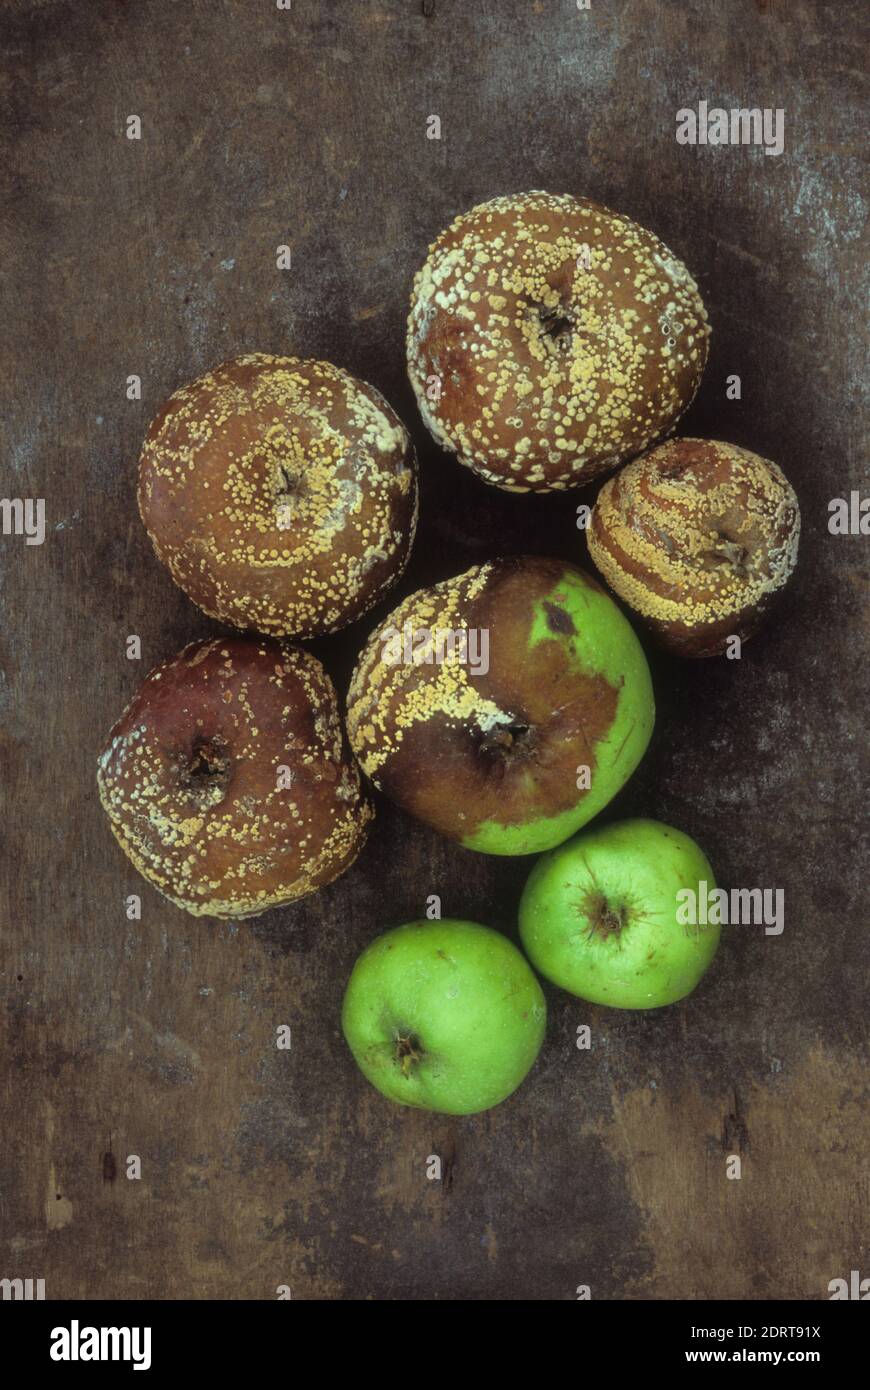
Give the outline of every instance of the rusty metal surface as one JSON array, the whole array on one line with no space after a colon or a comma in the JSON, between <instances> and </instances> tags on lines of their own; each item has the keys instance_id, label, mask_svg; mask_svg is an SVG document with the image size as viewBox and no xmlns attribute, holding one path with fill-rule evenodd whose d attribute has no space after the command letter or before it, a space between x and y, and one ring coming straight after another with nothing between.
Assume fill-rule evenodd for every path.
<instances>
[{"instance_id":1,"label":"rusty metal surface","mask_svg":"<svg viewBox=\"0 0 870 1390\"><path fill-rule=\"evenodd\" d=\"M570 1298L586 1283L594 1298L827 1297L827 1282L865 1264L867 1190L865 700L868 606L867 539L829 535L827 501L861 485L863 199L858 147L866 118L860 4L781 0L594 1L585 14L568 0L296 0L288 13L268 4L18 0L2 7L3 201L2 494L46 498L48 534L41 547L2 537L2 744L4 892L0 962L0 1276L45 1277L48 1296L271 1298L283 1283L295 1298ZM338 1031L342 989L356 954L382 927L417 915L435 892L445 911L515 932L515 906L529 863L488 859L446 844L383 804L370 844L351 873L307 902L236 929L186 918L143 885L112 842L95 794L99 742L145 671L212 627L157 566L135 510L135 462L147 422L170 390L227 355L250 349L329 357L379 386L413 429L423 459L423 524L402 593L496 553L535 549L585 561L572 498L512 497L485 487L426 441L404 373L403 328L411 277L436 231L475 200L531 186L590 195L652 227L694 270L713 319L712 361L683 431L731 440L778 460L798 490L805 524L797 578L777 621L734 662L687 664L653 657L660 718L651 753L608 814L654 814L699 838L725 886L782 886L787 896L783 936L748 927L728 931L715 968L691 1000L648 1016L595 1009L549 988L549 1035L535 1073L510 1102L480 1117L454 1120L390 1109L357 1074ZM699 102L785 108L785 151L679 146L675 110ZM343 689L369 623L314 646ZM124 895L140 891L143 920L127 921ZM125 659L127 634L142 636L142 663ZM743 1156L741 1181L726 1181L726 1155ZM292 1051L275 1049L275 1028L292 1024ZM443 1181L426 1180L427 1155L443 1157ZM742 400L725 400L727 374L742 376ZM276 270L276 247L292 245L292 272ZM124 138L127 115L142 117L142 140ZM574 1046L581 1023L593 1026L592 1051ZM129 375L142 377L142 401L125 398ZM431 113L442 119L442 140L425 138ZM126 1178L130 1154L142 1157L141 1181Z\"/></svg>"}]
</instances>

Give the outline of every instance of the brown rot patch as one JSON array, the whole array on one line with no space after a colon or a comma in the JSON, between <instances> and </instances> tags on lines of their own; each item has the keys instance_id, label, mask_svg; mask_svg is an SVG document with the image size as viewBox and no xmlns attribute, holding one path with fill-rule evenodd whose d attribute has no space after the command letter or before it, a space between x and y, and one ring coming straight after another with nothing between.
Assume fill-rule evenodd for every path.
<instances>
[{"instance_id":1,"label":"brown rot patch","mask_svg":"<svg viewBox=\"0 0 870 1390\"><path fill-rule=\"evenodd\" d=\"M546 614L547 627L554 633L561 635L576 635L576 631L572 617L566 610L549 601L545 601L543 606Z\"/></svg>"}]
</instances>

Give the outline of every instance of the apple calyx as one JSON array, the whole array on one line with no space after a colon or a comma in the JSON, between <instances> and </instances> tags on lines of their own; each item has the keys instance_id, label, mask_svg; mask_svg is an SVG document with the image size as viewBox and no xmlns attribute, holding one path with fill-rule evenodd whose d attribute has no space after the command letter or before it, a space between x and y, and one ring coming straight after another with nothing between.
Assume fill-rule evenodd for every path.
<instances>
[{"instance_id":1,"label":"apple calyx","mask_svg":"<svg viewBox=\"0 0 870 1390\"><path fill-rule=\"evenodd\" d=\"M545 340L549 349L563 354L570 351L573 331L575 326L574 318L566 304L561 299L558 304L551 306L541 305L538 310L538 318L541 337Z\"/></svg>"},{"instance_id":2,"label":"apple calyx","mask_svg":"<svg viewBox=\"0 0 870 1390\"><path fill-rule=\"evenodd\" d=\"M197 800L206 805L215 805L223 798L229 778L231 761L223 740L201 736L195 740L188 757L181 770L181 781L187 791Z\"/></svg>"},{"instance_id":3,"label":"apple calyx","mask_svg":"<svg viewBox=\"0 0 870 1390\"><path fill-rule=\"evenodd\" d=\"M411 1033L398 1033L395 1038L394 1057L404 1076L409 1078L414 1067L422 1058L424 1054L419 1039Z\"/></svg>"},{"instance_id":4,"label":"apple calyx","mask_svg":"<svg viewBox=\"0 0 870 1390\"><path fill-rule=\"evenodd\" d=\"M482 740L480 747L483 754L499 756L506 759L514 758L521 752L528 752L528 738L531 727L518 719L492 728Z\"/></svg>"},{"instance_id":5,"label":"apple calyx","mask_svg":"<svg viewBox=\"0 0 870 1390\"><path fill-rule=\"evenodd\" d=\"M302 475L280 462L277 469L278 475L274 483L274 500L276 512L276 522L279 529L288 529L293 518L294 505L304 497L306 490Z\"/></svg>"},{"instance_id":6,"label":"apple calyx","mask_svg":"<svg viewBox=\"0 0 870 1390\"><path fill-rule=\"evenodd\" d=\"M291 497L299 491L300 483L298 476L290 472L284 464L278 464L278 471L279 476L276 487L276 497L280 502Z\"/></svg>"},{"instance_id":7,"label":"apple calyx","mask_svg":"<svg viewBox=\"0 0 870 1390\"><path fill-rule=\"evenodd\" d=\"M629 914L625 905L611 903L602 892L595 892L587 895L582 910L589 923L587 937L596 936L605 941L613 936L619 936L628 924Z\"/></svg>"}]
</instances>

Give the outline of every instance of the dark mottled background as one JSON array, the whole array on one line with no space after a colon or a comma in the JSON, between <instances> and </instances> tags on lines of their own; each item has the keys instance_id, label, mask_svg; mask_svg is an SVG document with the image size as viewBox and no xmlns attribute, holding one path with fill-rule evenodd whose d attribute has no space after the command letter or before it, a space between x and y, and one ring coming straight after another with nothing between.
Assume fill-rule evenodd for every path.
<instances>
[{"instance_id":1,"label":"dark mottled background","mask_svg":"<svg viewBox=\"0 0 870 1390\"><path fill-rule=\"evenodd\" d=\"M861 4L782 0L594 0L589 14L562 0L296 0L286 14L269 1L7 0L2 9L2 494L46 498L50 530L42 548L2 539L2 1080L0 1086L0 1276L45 1277L48 1296L271 1298L286 1283L295 1298L570 1298L587 1282L595 1298L826 1298L829 1279L867 1267L867 1179L865 701L869 541L827 534L827 501L861 485L865 355L860 144L867 115ZM805 525L798 576L778 622L735 662L653 661L660 716L651 753L608 815L653 814L698 836L725 885L784 887L788 923L779 939L749 927L728 931L715 968L691 1000L649 1016L602 1011L550 989L550 1034L535 1073L511 1101L481 1117L455 1120L390 1109L357 1075L338 1031L341 992L355 955L382 927L419 914L427 894L440 893L445 914L473 917L511 932L528 862L487 859L446 844L384 804L370 843L351 873L307 902L239 929L188 919L141 883L112 840L95 796L95 757L106 731L147 669L213 628L158 567L135 510L135 464L147 421L173 388L225 357L249 349L328 356L378 385L413 428L423 461L423 520L405 591L496 553L533 549L583 558L572 497L512 497L485 487L426 440L403 371L403 327L411 277L437 230L474 201L533 186L594 196L655 229L698 276L715 329L709 371L683 429L744 444L779 461L798 489ZM786 108L786 153L676 145L675 109L699 101ZM368 623L315 647L343 688ZM126 921L124 897L142 893L143 921ZM292 1052L275 1050L275 1026L292 1024ZM293 272L275 270L275 248L292 244ZM124 657L130 632L143 637L142 664ZM743 1180L724 1180L730 1153L743 1155ZM573 1046L579 1024L593 1025L593 1051ZM444 1181L426 1181L425 1159L443 1157ZM725 376L737 372L744 399L725 401ZM129 113L143 118L141 142L123 138ZM141 1155L143 1180L125 1179L126 1155ZM441 143L424 138L430 113L443 120ZM142 376L142 401L124 397L130 373Z\"/></svg>"}]
</instances>

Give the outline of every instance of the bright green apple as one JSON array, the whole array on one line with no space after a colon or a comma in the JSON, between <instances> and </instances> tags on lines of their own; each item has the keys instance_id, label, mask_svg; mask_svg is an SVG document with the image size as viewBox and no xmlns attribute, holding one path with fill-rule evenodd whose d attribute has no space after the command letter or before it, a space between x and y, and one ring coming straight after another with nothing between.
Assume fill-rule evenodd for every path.
<instances>
[{"instance_id":1,"label":"bright green apple","mask_svg":"<svg viewBox=\"0 0 870 1390\"><path fill-rule=\"evenodd\" d=\"M347 986L342 1013L343 1033L363 1074L385 1097L400 1104L451 1114L470 1114L498 1105L520 1085L536 1059L544 1037L547 1010L541 987L519 950L501 933L471 922L446 919L442 921L415 921L389 931L375 940L357 960Z\"/></svg>"},{"instance_id":2,"label":"bright green apple","mask_svg":"<svg viewBox=\"0 0 870 1390\"><path fill-rule=\"evenodd\" d=\"M654 1008L672 1003L691 993L709 966L719 943L720 927L686 922L689 889L698 898L716 887L711 866L696 842L678 830L651 819L635 819L585 831L540 859L531 873L519 906L520 933L525 950L536 969L553 983L590 1002L621 1008Z\"/></svg>"}]
</instances>

